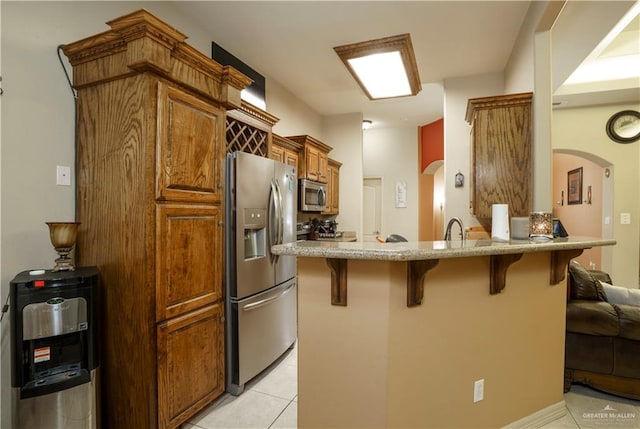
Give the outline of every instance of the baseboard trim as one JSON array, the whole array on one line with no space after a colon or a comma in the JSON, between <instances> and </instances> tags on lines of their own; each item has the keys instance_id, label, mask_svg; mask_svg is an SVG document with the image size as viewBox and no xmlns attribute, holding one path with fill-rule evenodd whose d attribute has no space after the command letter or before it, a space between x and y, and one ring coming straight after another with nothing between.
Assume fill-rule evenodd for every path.
<instances>
[{"instance_id":1,"label":"baseboard trim","mask_svg":"<svg viewBox=\"0 0 640 429\"><path fill-rule=\"evenodd\" d=\"M547 424L563 417L567 414L567 410L564 399L557 403L540 410L530 415L504 426L504 429L520 429L539 428Z\"/></svg>"}]
</instances>

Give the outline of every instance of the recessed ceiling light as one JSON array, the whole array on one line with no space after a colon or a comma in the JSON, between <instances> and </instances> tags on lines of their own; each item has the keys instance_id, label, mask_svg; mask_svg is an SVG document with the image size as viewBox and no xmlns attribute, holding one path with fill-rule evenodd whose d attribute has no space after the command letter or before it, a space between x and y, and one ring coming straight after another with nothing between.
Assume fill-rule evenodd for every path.
<instances>
[{"instance_id":1,"label":"recessed ceiling light","mask_svg":"<svg viewBox=\"0 0 640 429\"><path fill-rule=\"evenodd\" d=\"M395 36L335 47L335 51L370 100L416 95L421 89L420 79L409 33Z\"/></svg>"}]
</instances>

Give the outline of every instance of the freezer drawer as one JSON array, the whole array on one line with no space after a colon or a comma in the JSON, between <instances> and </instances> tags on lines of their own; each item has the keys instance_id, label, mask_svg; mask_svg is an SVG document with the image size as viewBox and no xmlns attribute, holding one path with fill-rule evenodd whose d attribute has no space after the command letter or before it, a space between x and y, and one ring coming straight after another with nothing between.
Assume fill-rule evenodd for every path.
<instances>
[{"instance_id":1,"label":"freezer drawer","mask_svg":"<svg viewBox=\"0 0 640 429\"><path fill-rule=\"evenodd\" d=\"M230 322L229 373L227 390L236 395L241 393L244 388L244 384L265 369L286 351L295 342L297 335L297 287L295 278L278 286L244 300L230 303Z\"/></svg>"}]
</instances>

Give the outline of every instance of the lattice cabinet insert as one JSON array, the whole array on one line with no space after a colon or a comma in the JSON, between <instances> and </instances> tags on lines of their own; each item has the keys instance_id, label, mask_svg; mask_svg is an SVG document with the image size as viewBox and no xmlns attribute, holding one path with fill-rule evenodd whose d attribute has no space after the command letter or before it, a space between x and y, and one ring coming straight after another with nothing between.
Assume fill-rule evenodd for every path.
<instances>
[{"instance_id":1,"label":"lattice cabinet insert","mask_svg":"<svg viewBox=\"0 0 640 429\"><path fill-rule=\"evenodd\" d=\"M237 109L228 111L226 119L226 152L242 151L264 157L268 157L272 138L272 127L279 120L276 117L248 103L243 101L241 107Z\"/></svg>"}]
</instances>

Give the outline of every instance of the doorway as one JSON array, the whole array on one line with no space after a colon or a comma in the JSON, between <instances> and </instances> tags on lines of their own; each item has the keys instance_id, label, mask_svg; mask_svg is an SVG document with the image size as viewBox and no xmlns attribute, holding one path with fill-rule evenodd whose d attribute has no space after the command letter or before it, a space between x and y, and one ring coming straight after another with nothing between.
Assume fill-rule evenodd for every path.
<instances>
[{"instance_id":1,"label":"doorway","mask_svg":"<svg viewBox=\"0 0 640 429\"><path fill-rule=\"evenodd\" d=\"M613 216L614 168L611 163L594 155L585 152L561 150L554 150L553 159L553 216L560 219L570 235L609 238L613 238ZM612 266L612 247L604 246L585 250L576 260L586 268L595 269L611 272ZM570 198L570 191L568 178L569 174L580 176L581 188L577 190L580 198Z\"/></svg>"},{"instance_id":2,"label":"doorway","mask_svg":"<svg viewBox=\"0 0 640 429\"><path fill-rule=\"evenodd\" d=\"M363 179L363 239L366 243L376 241L376 238L381 235L382 231L382 177L371 177Z\"/></svg>"}]
</instances>

